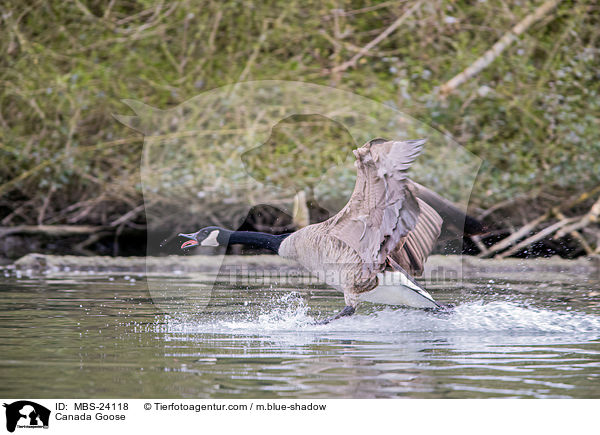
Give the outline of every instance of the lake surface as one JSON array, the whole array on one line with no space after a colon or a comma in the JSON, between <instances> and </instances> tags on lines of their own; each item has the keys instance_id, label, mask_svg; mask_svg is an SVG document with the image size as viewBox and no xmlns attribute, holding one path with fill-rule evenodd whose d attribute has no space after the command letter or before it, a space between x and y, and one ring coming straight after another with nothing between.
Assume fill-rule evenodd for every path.
<instances>
[{"instance_id":1,"label":"lake surface","mask_svg":"<svg viewBox=\"0 0 600 435\"><path fill-rule=\"evenodd\" d=\"M152 300L144 277L130 274L70 275L41 278L6 276L0 287L0 396L10 398L103 398L108 397L131 398L470 398L600 398L600 287L597 280L582 279L580 283L547 281L541 275L519 280L481 279L447 287L441 285L428 288L438 301L457 303L452 312L442 314L364 304L355 316L321 326L313 323L343 308L343 297L324 288L295 289L256 285L233 288L225 284L217 285L208 306L201 312L182 303L181 313L166 314ZM186 286L203 285L200 278L164 276L152 278L154 282L179 282Z\"/></svg>"}]
</instances>

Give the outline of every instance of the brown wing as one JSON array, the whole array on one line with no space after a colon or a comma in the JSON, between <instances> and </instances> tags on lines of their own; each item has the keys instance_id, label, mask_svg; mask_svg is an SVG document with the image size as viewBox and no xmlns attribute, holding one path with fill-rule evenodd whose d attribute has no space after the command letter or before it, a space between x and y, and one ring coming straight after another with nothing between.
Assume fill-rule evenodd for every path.
<instances>
[{"instance_id":1,"label":"brown wing","mask_svg":"<svg viewBox=\"0 0 600 435\"><path fill-rule=\"evenodd\" d=\"M382 139L376 139L355 150L357 173L355 189L347 205L337 214L323 224L323 230L344 242L359 254L363 262L363 278L368 279L384 269L387 257L408 234L415 228L419 214L419 205L410 188L410 182L406 176L406 171L421 151L424 140L414 141L386 141Z\"/></svg>"},{"instance_id":2,"label":"brown wing","mask_svg":"<svg viewBox=\"0 0 600 435\"><path fill-rule=\"evenodd\" d=\"M476 219L470 216L463 210L450 201L444 198L435 192L411 180L413 191L418 198L424 201L429 205L434 208L436 212L440 215L444 222L444 236L451 238L456 237L461 238L465 235L475 235L485 233L486 229L484 225Z\"/></svg>"},{"instance_id":3,"label":"brown wing","mask_svg":"<svg viewBox=\"0 0 600 435\"><path fill-rule=\"evenodd\" d=\"M420 214L416 225L414 228L389 256L395 262L411 275L418 276L422 275L425 261L433 249L440 234L443 221L439 214L430 206L425 202L417 198L420 210Z\"/></svg>"}]
</instances>

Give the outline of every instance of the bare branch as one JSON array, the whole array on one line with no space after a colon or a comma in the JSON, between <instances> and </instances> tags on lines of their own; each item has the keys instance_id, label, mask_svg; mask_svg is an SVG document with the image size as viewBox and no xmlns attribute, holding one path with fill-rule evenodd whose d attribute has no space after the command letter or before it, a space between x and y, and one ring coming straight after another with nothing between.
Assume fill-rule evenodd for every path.
<instances>
[{"instance_id":1,"label":"bare branch","mask_svg":"<svg viewBox=\"0 0 600 435\"><path fill-rule=\"evenodd\" d=\"M496 58L533 24L541 19L557 6L561 0L548 0L532 13L528 15L510 30L487 51L466 69L441 86L440 93L443 96L448 95L465 82L479 73L493 62Z\"/></svg>"},{"instance_id":2,"label":"bare branch","mask_svg":"<svg viewBox=\"0 0 600 435\"><path fill-rule=\"evenodd\" d=\"M512 234L508 237L488 248L487 252L480 254L480 257L488 257L494 255L494 254L507 248L515 242L528 234L534 230L538 225L546 220L550 217L550 212L547 212L522 227L517 231Z\"/></svg>"},{"instance_id":3,"label":"bare branch","mask_svg":"<svg viewBox=\"0 0 600 435\"><path fill-rule=\"evenodd\" d=\"M414 13L421 5L423 1L418 1L396 20L385 30L379 35L367 44L354 56L349 60L335 67L331 71L331 73L341 72L351 67L355 67L359 59L365 55L374 47L386 38L402 24L406 21L406 19Z\"/></svg>"},{"instance_id":4,"label":"bare branch","mask_svg":"<svg viewBox=\"0 0 600 435\"><path fill-rule=\"evenodd\" d=\"M528 246L537 241L542 239L555 232L566 225L578 219L580 219L577 217L573 218L567 218L547 227L546 228L531 236L507 250L495 256L494 258L504 258L516 253L520 250Z\"/></svg>"}]
</instances>

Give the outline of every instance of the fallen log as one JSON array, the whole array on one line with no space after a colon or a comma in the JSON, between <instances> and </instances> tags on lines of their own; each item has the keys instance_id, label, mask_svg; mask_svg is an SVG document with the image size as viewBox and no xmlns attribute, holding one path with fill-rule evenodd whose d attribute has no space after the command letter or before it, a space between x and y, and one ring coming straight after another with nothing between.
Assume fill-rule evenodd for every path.
<instances>
[{"instance_id":1,"label":"fallen log","mask_svg":"<svg viewBox=\"0 0 600 435\"><path fill-rule=\"evenodd\" d=\"M102 231L110 230L114 231L114 228L103 226L75 225L20 225L22 226L6 227L0 227L0 238L15 234L35 234L53 236L87 235Z\"/></svg>"}]
</instances>

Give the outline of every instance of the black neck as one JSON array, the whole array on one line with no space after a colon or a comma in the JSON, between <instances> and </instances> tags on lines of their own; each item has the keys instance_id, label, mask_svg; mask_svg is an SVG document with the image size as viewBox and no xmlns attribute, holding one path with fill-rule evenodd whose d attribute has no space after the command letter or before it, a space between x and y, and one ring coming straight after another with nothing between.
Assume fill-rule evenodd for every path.
<instances>
[{"instance_id":1,"label":"black neck","mask_svg":"<svg viewBox=\"0 0 600 435\"><path fill-rule=\"evenodd\" d=\"M268 233L244 231L230 231L229 234L228 244L240 244L257 248L262 248L270 250L277 253L281 243L290 234L276 235L268 234Z\"/></svg>"}]
</instances>

